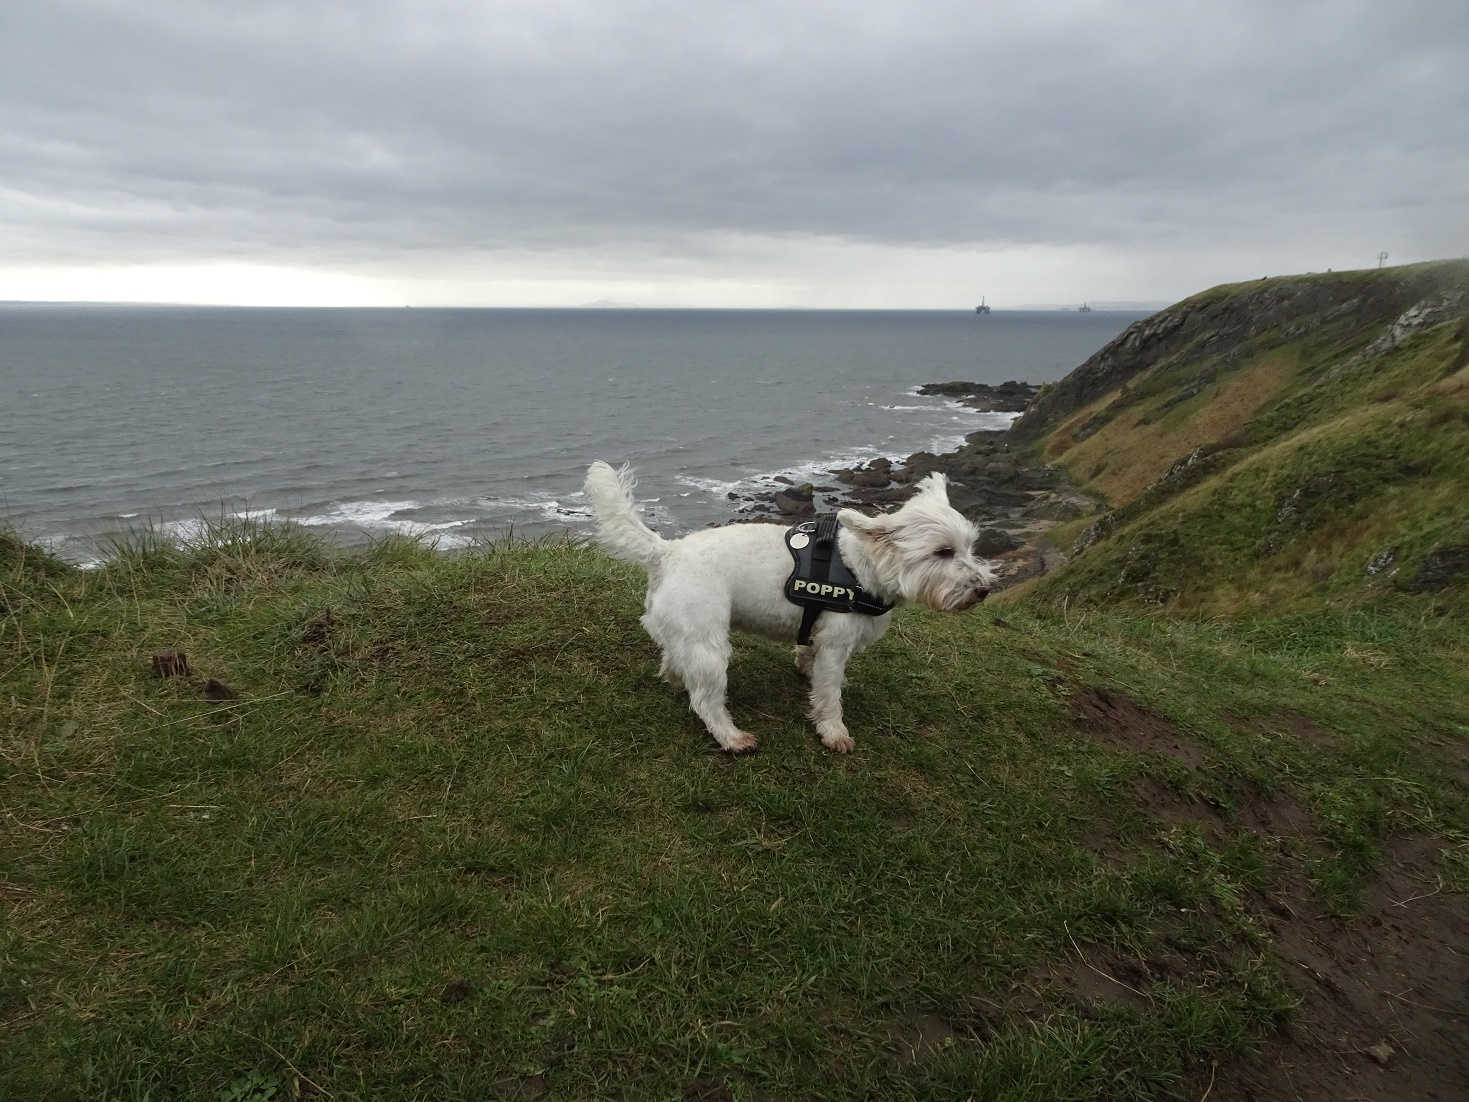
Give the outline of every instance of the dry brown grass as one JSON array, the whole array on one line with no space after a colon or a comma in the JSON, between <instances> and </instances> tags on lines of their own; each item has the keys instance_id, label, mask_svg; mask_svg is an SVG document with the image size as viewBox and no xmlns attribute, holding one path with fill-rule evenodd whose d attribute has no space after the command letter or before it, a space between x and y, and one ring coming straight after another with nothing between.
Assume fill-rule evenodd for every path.
<instances>
[{"instance_id":1,"label":"dry brown grass","mask_svg":"<svg viewBox=\"0 0 1469 1102\"><path fill-rule=\"evenodd\" d=\"M1267 356L1231 375L1199 397L1199 407L1186 417L1165 416L1154 424L1139 424L1152 405L1128 411L1079 444L1062 451L1056 458L1074 477L1105 496L1115 506L1125 505L1168 470L1170 464L1199 445L1217 441L1240 429L1249 417L1289 382L1298 366L1294 356L1276 353Z\"/></svg>"},{"instance_id":2,"label":"dry brown grass","mask_svg":"<svg viewBox=\"0 0 1469 1102\"><path fill-rule=\"evenodd\" d=\"M1075 413L1054 430L1047 438L1045 452L1048 458L1059 458L1077 443L1076 434L1091 417L1105 408L1120 396L1122 390L1114 389ZM1138 379L1146 376L1141 374Z\"/></svg>"},{"instance_id":3,"label":"dry brown grass","mask_svg":"<svg viewBox=\"0 0 1469 1102\"><path fill-rule=\"evenodd\" d=\"M1451 396L1456 399L1469 399L1469 363L1457 371L1433 384L1428 388L1430 392L1440 395Z\"/></svg>"}]
</instances>

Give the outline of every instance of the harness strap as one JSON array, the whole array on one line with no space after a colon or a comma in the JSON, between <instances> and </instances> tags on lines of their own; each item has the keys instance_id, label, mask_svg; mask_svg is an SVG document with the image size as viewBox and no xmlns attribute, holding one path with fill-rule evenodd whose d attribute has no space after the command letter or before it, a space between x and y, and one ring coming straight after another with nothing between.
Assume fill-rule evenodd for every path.
<instances>
[{"instance_id":1,"label":"harness strap","mask_svg":"<svg viewBox=\"0 0 1469 1102\"><path fill-rule=\"evenodd\" d=\"M788 530L785 535L786 545L793 558L793 569L784 586L785 599L803 607L797 638L798 645L809 645L818 618L822 612L853 613L879 617L892 609L893 605L864 590L841 557L838 541L838 526L835 514L827 514L816 520L804 522Z\"/></svg>"},{"instance_id":2,"label":"harness strap","mask_svg":"<svg viewBox=\"0 0 1469 1102\"><path fill-rule=\"evenodd\" d=\"M798 645L805 646L811 644L811 636L817 619L823 610L817 605L805 605L802 612L802 616L798 631L797 641Z\"/></svg>"},{"instance_id":3,"label":"harness strap","mask_svg":"<svg viewBox=\"0 0 1469 1102\"><path fill-rule=\"evenodd\" d=\"M818 519L812 538L811 561L811 581L819 584L829 581L832 561L837 547L837 522L835 514L826 514ZM802 646L809 645L815 624L823 609L818 604L806 604L803 608L801 623L798 630L797 643Z\"/></svg>"}]
</instances>

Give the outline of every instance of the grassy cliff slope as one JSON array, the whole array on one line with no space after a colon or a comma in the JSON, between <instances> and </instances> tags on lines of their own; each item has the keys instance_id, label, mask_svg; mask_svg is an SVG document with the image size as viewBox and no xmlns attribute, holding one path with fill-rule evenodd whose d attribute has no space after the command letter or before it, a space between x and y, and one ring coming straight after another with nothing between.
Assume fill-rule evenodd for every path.
<instances>
[{"instance_id":1,"label":"grassy cliff slope","mask_svg":"<svg viewBox=\"0 0 1469 1102\"><path fill-rule=\"evenodd\" d=\"M1139 601L1234 615L1259 610L1372 600L1379 590L1438 594L1440 604L1464 610L1464 576L1469 567L1469 261L1446 261L1391 269L1282 278L1214 288L1138 323L1037 399L1013 430L1012 438L1065 470L1082 487L1107 499L1114 510L1080 535L1077 561L1044 589L1089 602Z\"/></svg>"}]
</instances>

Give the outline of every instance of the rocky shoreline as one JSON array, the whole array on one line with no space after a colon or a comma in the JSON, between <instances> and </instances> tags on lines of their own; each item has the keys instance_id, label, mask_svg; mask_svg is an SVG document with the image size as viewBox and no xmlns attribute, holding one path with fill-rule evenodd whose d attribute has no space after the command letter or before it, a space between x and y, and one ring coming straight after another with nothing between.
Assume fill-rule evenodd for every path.
<instances>
[{"instance_id":1,"label":"rocky shoreline","mask_svg":"<svg viewBox=\"0 0 1469 1102\"><path fill-rule=\"evenodd\" d=\"M850 507L871 513L889 510L913 495L916 481L937 470L949 476L951 504L980 527L977 552L992 561L1004 587L1052 570L1065 559L1043 536L1055 523L1096 512L1102 504L1073 488L1058 467L1021 464L1007 430L981 430L970 434L960 449L940 455L921 450L901 459L878 458L855 467L830 469L828 481L799 483L780 477L778 489L730 495L738 522L779 520L794 522L838 508ZM1014 380L996 385L953 381L919 386L918 394L943 396L981 412L1023 412L1041 388Z\"/></svg>"}]
</instances>

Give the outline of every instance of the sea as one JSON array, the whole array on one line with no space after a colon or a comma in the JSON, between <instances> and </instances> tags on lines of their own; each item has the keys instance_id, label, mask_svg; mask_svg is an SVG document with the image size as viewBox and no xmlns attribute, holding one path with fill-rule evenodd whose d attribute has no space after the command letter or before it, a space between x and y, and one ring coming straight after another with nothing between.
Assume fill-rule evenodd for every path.
<instances>
[{"instance_id":1,"label":"sea","mask_svg":"<svg viewBox=\"0 0 1469 1102\"><path fill-rule=\"evenodd\" d=\"M0 524L82 566L99 563L115 539L145 528L183 542L198 536L203 522L233 517L291 521L350 545L402 532L450 550L505 537L588 531L590 514L579 485L592 459L632 463L639 477L637 496L650 523L671 534L729 520L735 495L773 488L781 478L830 483L830 470L878 457L951 450L977 429L1006 427L1013 415L980 413L916 390L931 381L1057 380L1143 314L1118 312L802 311L707 310L295 309L0 304Z\"/></svg>"}]
</instances>

